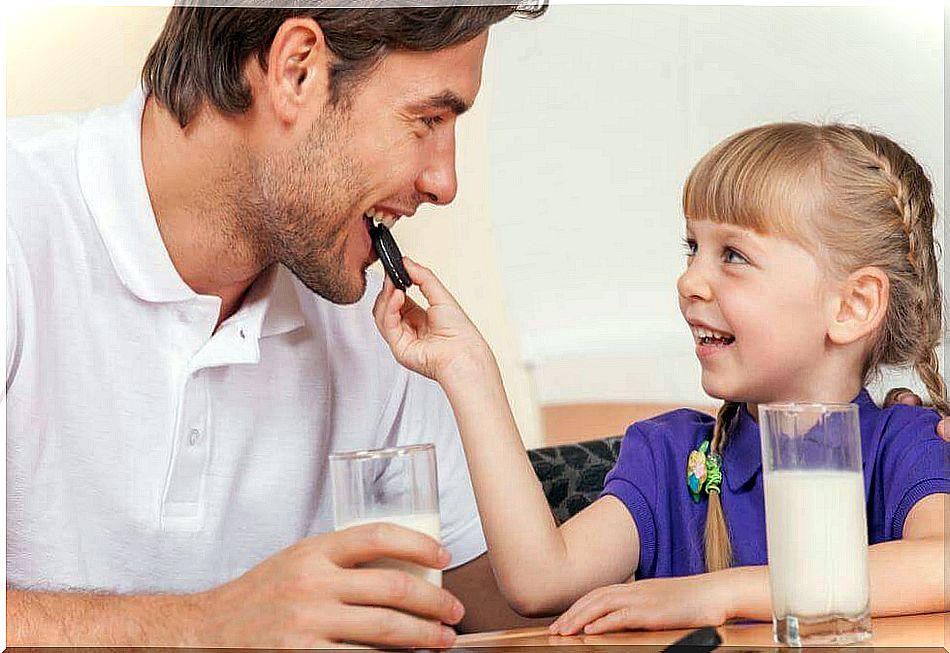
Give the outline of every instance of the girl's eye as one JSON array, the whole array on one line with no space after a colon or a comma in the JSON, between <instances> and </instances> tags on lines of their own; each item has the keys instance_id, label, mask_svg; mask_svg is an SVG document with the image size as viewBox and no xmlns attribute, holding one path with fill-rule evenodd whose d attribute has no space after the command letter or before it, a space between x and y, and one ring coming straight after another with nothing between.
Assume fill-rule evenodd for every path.
<instances>
[{"instance_id":1,"label":"girl's eye","mask_svg":"<svg viewBox=\"0 0 950 653\"><path fill-rule=\"evenodd\" d=\"M730 247L726 247L724 251L724 258L725 262L730 263L747 264L748 261L743 254L734 249Z\"/></svg>"},{"instance_id":2,"label":"girl's eye","mask_svg":"<svg viewBox=\"0 0 950 653\"><path fill-rule=\"evenodd\" d=\"M689 257L695 256L697 249L697 245L696 241L689 238L683 238L682 243L686 256Z\"/></svg>"}]
</instances>

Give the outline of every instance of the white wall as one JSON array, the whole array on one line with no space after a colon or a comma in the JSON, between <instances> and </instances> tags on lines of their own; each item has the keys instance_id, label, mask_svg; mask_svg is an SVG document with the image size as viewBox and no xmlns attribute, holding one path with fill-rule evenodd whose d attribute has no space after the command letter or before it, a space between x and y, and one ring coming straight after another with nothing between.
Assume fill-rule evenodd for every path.
<instances>
[{"instance_id":1,"label":"white wall","mask_svg":"<svg viewBox=\"0 0 950 653\"><path fill-rule=\"evenodd\" d=\"M508 21L493 29L481 97L459 124L459 195L452 207L425 210L396 230L403 250L437 270L494 346L526 444L539 444L539 404L589 400L680 402L703 401L690 341L676 311L673 282L682 265L679 189L692 163L710 146L733 131L761 122L788 118L856 121L886 131L907 145L931 170L943 206L943 145L942 16L939 8L808 8L624 5L580 6L556 4L541 21ZM86 109L121 99L136 82L144 56L161 27L167 9L152 7L50 7L31 9L24 6L7 19L7 115Z\"/></svg>"},{"instance_id":2,"label":"white wall","mask_svg":"<svg viewBox=\"0 0 950 653\"><path fill-rule=\"evenodd\" d=\"M167 7L50 6L36 7L24 4L15 8L7 8L5 18L7 116L14 116L63 111L79 111L121 101L137 82L148 50L160 31L168 11Z\"/></svg>"},{"instance_id":3,"label":"white wall","mask_svg":"<svg viewBox=\"0 0 950 653\"><path fill-rule=\"evenodd\" d=\"M707 149L731 133L759 123L790 119L855 122L884 131L907 146L931 173L943 206L943 45L941 8L865 7L557 6L538 24L510 22L495 30L486 76L492 107L489 123L489 204L505 297L526 364L534 369L537 398L542 403L604 400L677 402L704 401L690 339L676 308L674 282L683 266L680 191L689 169Z\"/></svg>"}]
</instances>

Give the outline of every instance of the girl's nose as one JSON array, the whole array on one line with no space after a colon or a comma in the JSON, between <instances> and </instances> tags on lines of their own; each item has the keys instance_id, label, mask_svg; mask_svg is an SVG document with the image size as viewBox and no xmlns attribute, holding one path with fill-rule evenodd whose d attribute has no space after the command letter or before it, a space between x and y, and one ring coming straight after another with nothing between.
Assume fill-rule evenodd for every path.
<instances>
[{"instance_id":1,"label":"girl's nose","mask_svg":"<svg viewBox=\"0 0 950 653\"><path fill-rule=\"evenodd\" d=\"M693 300L709 300L712 294L710 285L707 276L704 272L701 265L695 261L686 267L686 269L680 276L677 281L677 292L682 299Z\"/></svg>"}]
</instances>

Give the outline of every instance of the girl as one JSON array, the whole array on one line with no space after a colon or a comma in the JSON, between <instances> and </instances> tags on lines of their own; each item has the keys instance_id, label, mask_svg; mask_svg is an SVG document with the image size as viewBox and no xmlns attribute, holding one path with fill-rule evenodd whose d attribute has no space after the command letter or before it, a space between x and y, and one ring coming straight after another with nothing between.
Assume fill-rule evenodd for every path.
<instances>
[{"instance_id":1,"label":"girl","mask_svg":"<svg viewBox=\"0 0 950 653\"><path fill-rule=\"evenodd\" d=\"M631 425L600 499L561 526L556 525L515 428L496 363L482 337L430 271L409 261L406 268L431 305L426 312L386 282L374 309L378 327L400 363L441 383L458 421L498 585L516 611L533 616L565 613L550 626L553 634L594 633L627 628L677 628L720 623L735 618L769 620L770 608L757 406L776 401L851 401L859 406L868 517L872 616L943 610L944 499L950 491L949 445L935 435L937 412L904 404L878 410L863 387L882 365L912 365L926 386L937 411L950 412L935 350L942 336L940 292L932 231L935 215L930 182L914 159L891 140L854 127L775 123L738 133L709 152L691 172L684 189L686 269L677 282L680 309L692 332L706 393L725 401L716 418L684 409ZM688 480L690 454L702 447L720 456L720 470L698 486Z\"/></svg>"}]
</instances>

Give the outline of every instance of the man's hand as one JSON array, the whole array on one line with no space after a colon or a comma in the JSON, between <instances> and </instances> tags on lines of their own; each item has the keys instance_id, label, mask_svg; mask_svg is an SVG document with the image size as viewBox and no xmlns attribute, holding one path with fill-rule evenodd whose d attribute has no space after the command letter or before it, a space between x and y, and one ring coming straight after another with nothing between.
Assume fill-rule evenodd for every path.
<instances>
[{"instance_id":1,"label":"man's hand","mask_svg":"<svg viewBox=\"0 0 950 653\"><path fill-rule=\"evenodd\" d=\"M909 405L919 406L923 405L922 399L911 390L907 388L900 387L892 389L887 393L884 399L884 407L899 403ZM938 424L936 428L937 434L946 441L950 442L950 415L942 419Z\"/></svg>"},{"instance_id":2,"label":"man's hand","mask_svg":"<svg viewBox=\"0 0 950 653\"><path fill-rule=\"evenodd\" d=\"M433 538L391 524L370 524L305 539L271 557L232 582L196 596L199 619L195 646L317 648L345 642L392 647L441 648L453 645L455 632L443 624L457 624L465 613L462 605L448 592L410 574L394 570L355 568L359 564L383 558L396 558L434 568L444 568L450 557Z\"/></svg>"}]
</instances>

